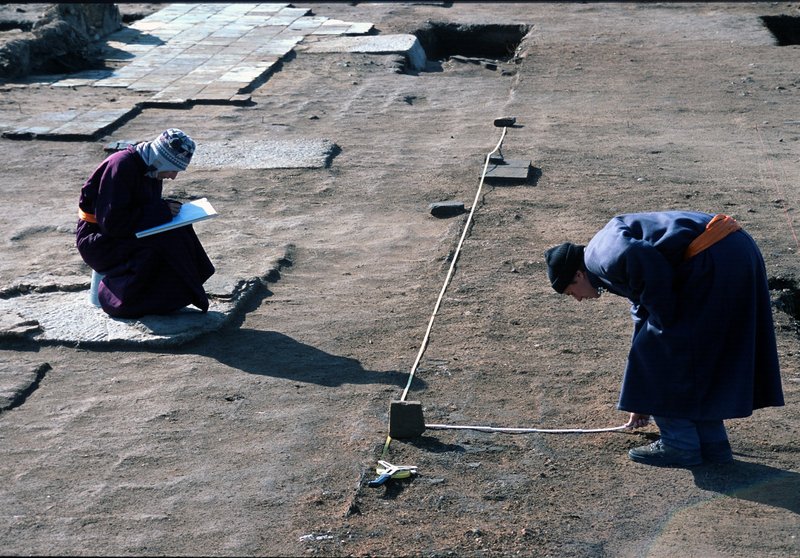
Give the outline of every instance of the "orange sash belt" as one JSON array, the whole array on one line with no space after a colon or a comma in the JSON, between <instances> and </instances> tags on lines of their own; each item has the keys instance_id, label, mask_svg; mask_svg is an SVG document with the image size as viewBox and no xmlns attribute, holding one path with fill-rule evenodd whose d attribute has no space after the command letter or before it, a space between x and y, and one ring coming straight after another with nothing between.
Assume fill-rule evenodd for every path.
<instances>
[{"instance_id":1,"label":"orange sash belt","mask_svg":"<svg viewBox=\"0 0 800 558\"><path fill-rule=\"evenodd\" d=\"M732 233L741 229L741 226L732 217L722 214L716 214L706 226L706 230L691 242L684 253L684 260L688 260L703 251Z\"/></svg>"},{"instance_id":2,"label":"orange sash belt","mask_svg":"<svg viewBox=\"0 0 800 558\"><path fill-rule=\"evenodd\" d=\"M83 220L92 223L97 224L97 220L94 214L84 212L79 206L78 211L78 217Z\"/></svg>"}]
</instances>

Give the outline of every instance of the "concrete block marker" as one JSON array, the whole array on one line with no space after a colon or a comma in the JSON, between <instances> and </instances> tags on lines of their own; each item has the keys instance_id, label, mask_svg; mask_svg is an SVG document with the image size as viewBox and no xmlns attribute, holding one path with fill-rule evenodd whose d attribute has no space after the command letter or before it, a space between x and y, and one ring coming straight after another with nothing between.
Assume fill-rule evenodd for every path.
<instances>
[{"instance_id":1,"label":"concrete block marker","mask_svg":"<svg viewBox=\"0 0 800 558\"><path fill-rule=\"evenodd\" d=\"M455 201L450 201L434 202L429 205L429 211L434 217L443 218L451 217L463 214L466 210L463 202Z\"/></svg>"},{"instance_id":2,"label":"concrete block marker","mask_svg":"<svg viewBox=\"0 0 800 558\"><path fill-rule=\"evenodd\" d=\"M227 168L250 169L309 168L327 168L339 149L336 144L326 139L298 139L300 140L221 142L206 142L195 153L192 162L193 169L216 169Z\"/></svg>"},{"instance_id":3,"label":"concrete block marker","mask_svg":"<svg viewBox=\"0 0 800 558\"><path fill-rule=\"evenodd\" d=\"M508 185L524 183L529 179L531 168L531 161L524 159L492 159L489 164L486 171L485 180L487 184Z\"/></svg>"},{"instance_id":4,"label":"concrete block marker","mask_svg":"<svg viewBox=\"0 0 800 558\"><path fill-rule=\"evenodd\" d=\"M427 58L424 50L416 36L409 34L396 34L392 35L361 36L353 37L347 36L330 39L322 39L308 46L307 52L314 53L340 53L344 52L374 54L400 54L406 57L411 67L416 71L424 70L427 64Z\"/></svg>"},{"instance_id":5,"label":"concrete block marker","mask_svg":"<svg viewBox=\"0 0 800 558\"><path fill-rule=\"evenodd\" d=\"M422 406L419 401L392 401L390 404L390 421L389 434L392 438L401 439L407 439L419 437L426 430Z\"/></svg>"}]
</instances>

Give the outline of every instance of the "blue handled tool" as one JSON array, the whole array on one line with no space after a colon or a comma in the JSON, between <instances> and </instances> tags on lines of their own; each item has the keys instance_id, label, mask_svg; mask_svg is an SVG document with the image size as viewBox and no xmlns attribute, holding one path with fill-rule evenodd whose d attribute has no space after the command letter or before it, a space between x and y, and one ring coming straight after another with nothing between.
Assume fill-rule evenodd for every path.
<instances>
[{"instance_id":1,"label":"blue handled tool","mask_svg":"<svg viewBox=\"0 0 800 558\"><path fill-rule=\"evenodd\" d=\"M417 466L400 466L394 465L386 461L379 460L376 470L379 476L375 479L368 482L368 487L377 487L382 485L387 481L392 478L396 479L407 478L417 473Z\"/></svg>"}]
</instances>

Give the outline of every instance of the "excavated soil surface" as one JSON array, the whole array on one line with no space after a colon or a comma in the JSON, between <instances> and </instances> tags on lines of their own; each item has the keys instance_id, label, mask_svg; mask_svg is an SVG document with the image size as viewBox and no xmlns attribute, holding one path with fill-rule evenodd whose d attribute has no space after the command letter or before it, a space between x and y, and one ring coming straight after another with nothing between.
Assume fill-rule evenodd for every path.
<instances>
[{"instance_id":1,"label":"excavated soil surface","mask_svg":"<svg viewBox=\"0 0 800 558\"><path fill-rule=\"evenodd\" d=\"M202 195L213 201L221 217L195 227L202 241L225 255L226 275L243 274L286 250L287 260L229 326L173 348L89 347L4 338L0 347L3 376L17 374L30 388L0 416L0 552L17 555L209 555L440 556L787 557L800 555L800 340L797 327L800 100L796 45L780 46L762 17L800 17L796 4L776 3L297 3L325 17L372 23L380 34L447 31L448 39L425 72L402 73L395 55L297 52L253 94L251 104L147 109L98 141L3 140L0 289L7 297L24 295L11 287L48 276L89 278L73 245L74 216L80 185L104 156L108 141L150 139L166 127L179 127L203 143L329 139L341 148L327 167L297 169L197 168L183 173L166 191L176 197ZM542 252L565 240L584 243L616 213L676 208L731 213L762 247L774 291L776 328L787 405L728 423L736 463L687 469L654 469L628 461L626 450L657 438L656 428L596 434L506 434L430 429L416 439L387 441L389 403L401 396L468 214L436 219L427 208L431 202L457 200L471 208L486 155L501 139L494 118L516 116L502 144L506 158L531 160L535 169L526 183L486 184L407 399L421 401L427 423L549 428L621 426L627 417L615 409L631 328L627 301L608 295L584 304L554 294L547 283ZM32 79L0 84L0 113L86 109L114 94L86 87L59 89ZM418 467L418 476L367 487L380 458ZM458 39L491 24L505 31L483 52L457 49ZM520 24L529 32L502 57L495 47Z\"/></svg>"}]
</instances>

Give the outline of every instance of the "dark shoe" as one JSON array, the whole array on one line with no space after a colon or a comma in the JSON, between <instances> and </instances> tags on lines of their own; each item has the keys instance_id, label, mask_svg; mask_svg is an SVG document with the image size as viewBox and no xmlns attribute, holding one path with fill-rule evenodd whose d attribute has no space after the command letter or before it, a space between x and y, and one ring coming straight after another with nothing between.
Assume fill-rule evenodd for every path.
<instances>
[{"instance_id":1,"label":"dark shoe","mask_svg":"<svg viewBox=\"0 0 800 558\"><path fill-rule=\"evenodd\" d=\"M702 464L703 460L699 451L683 450L676 449L665 445L660 439L648 445L639 447L629 450L629 455L630 459L636 462L650 465L668 467L676 466L679 467L689 467Z\"/></svg>"},{"instance_id":2,"label":"dark shoe","mask_svg":"<svg viewBox=\"0 0 800 558\"><path fill-rule=\"evenodd\" d=\"M701 451L703 460L708 463L719 464L723 464L730 463L734 461L731 447L729 441L726 440L718 442L714 442L702 444Z\"/></svg>"}]
</instances>

